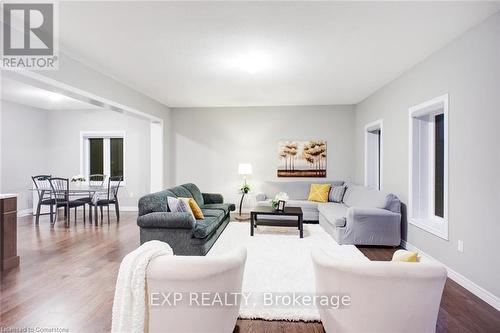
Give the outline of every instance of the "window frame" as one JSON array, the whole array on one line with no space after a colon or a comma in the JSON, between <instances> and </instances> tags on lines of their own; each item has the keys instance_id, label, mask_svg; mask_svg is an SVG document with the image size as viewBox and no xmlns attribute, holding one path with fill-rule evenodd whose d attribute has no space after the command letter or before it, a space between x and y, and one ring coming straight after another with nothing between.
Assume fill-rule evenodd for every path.
<instances>
[{"instance_id":1,"label":"window frame","mask_svg":"<svg viewBox=\"0 0 500 333\"><path fill-rule=\"evenodd\" d=\"M125 186L127 178L126 153L126 131L80 131L80 174L84 175L87 179L89 177L90 167L90 159L88 158L89 146L89 139L95 138L104 140L103 145L103 174L110 178L111 173L111 162L110 139L115 138L119 138L123 139L123 178L121 185Z\"/></svg>"},{"instance_id":2,"label":"window frame","mask_svg":"<svg viewBox=\"0 0 500 333\"><path fill-rule=\"evenodd\" d=\"M449 167L448 163L449 143L448 129L449 123L449 94L445 94L409 108L409 190L408 195L409 200L408 219L409 223L417 227L435 235L445 240L449 240L448 189L448 173ZM443 127L444 133L444 146L443 209L443 217L435 215L435 116L443 113L444 121ZM421 175L414 175L414 169L426 167L427 171L426 198L422 199L422 193L414 193L413 185L415 178ZM419 151L426 148L428 160L423 162L414 160L414 149L418 144ZM419 204L426 201L427 212L426 216L415 216L414 205ZM429 117L427 128L423 131L420 126L419 131L416 136L414 130L414 125L419 125L415 122L420 120L425 117ZM423 142L426 146L414 142L417 140L422 141L420 135L426 135L427 142Z\"/></svg>"},{"instance_id":3,"label":"window frame","mask_svg":"<svg viewBox=\"0 0 500 333\"><path fill-rule=\"evenodd\" d=\"M383 119L379 119L365 125L364 138L364 185L368 187L368 133L376 130L380 130L379 141L380 139L379 146L379 163L378 188L374 190L382 191L383 187L383 158L384 148L383 150L384 142Z\"/></svg>"}]
</instances>

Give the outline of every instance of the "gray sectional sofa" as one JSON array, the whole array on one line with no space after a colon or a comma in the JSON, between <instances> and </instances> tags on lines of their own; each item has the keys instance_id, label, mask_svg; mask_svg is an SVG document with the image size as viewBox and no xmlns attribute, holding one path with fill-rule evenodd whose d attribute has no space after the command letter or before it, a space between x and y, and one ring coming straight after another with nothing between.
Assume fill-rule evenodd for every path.
<instances>
[{"instance_id":1,"label":"gray sectional sofa","mask_svg":"<svg viewBox=\"0 0 500 333\"><path fill-rule=\"evenodd\" d=\"M311 181L294 181L290 182L265 182L260 188L264 191L256 195L257 205L270 205L270 200L279 192L286 192L290 198L286 205L302 207L305 221L316 221L340 244L397 246L401 243L401 201L393 194L372 190L360 185L346 184L346 189L342 202L337 202L320 203L307 201ZM344 185L343 181L327 181L317 182L313 183L328 183L334 186Z\"/></svg>"},{"instance_id":2,"label":"gray sectional sofa","mask_svg":"<svg viewBox=\"0 0 500 333\"><path fill-rule=\"evenodd\" d=\"M140 228L140 244L152 240L158 240L166 242L171 246L175 255L205 255L225 229L230 220L230 212L235 210L235 204L224 203L222 195L216 194L202 193L195 184L190 183L178 186L162 191L146 195L139 200L138 206L139 210L137 223ZM168 196L177 197L186 197L193 198L200 207L206 219L196 220L188 213L171 212L166 201Z\"/></svg>"},{"instance_id":3,"label":"gray sectional sofa","mask_svg":"<svg viewBox=\"0 0 500 333\"><path fill-rule=\"evenodd\" d=\"M271 201L277 193L282 192L286 193L289 197L286 205L290 206L301 207L303 212L303 218L305 222L318 222L319 218L318 202L307 201L311 183L320 184L329 184L333 186L339 186L344 185L343 181L285 181L281 182L265 182L261 184L260 191L256 196L256 202L257 206L271 206Z\"/></svg>"}]
</instances>

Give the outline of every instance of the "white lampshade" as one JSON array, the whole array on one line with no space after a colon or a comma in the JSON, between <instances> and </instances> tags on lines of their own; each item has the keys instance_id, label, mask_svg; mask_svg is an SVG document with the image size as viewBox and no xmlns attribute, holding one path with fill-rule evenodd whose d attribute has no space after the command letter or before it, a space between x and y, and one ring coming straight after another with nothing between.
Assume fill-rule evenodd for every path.
<instances>
[{"instance_id":1,"label":"white lampshade","mask_svg":"<svg viewBox=\"0 0 500 333\"><path fill-rule=\"evenodd\" d=\"M238 167L238 173L241 175L251 175L252 173L252 165L248 163L240 163Z\"/></svg>"}]
</instances>

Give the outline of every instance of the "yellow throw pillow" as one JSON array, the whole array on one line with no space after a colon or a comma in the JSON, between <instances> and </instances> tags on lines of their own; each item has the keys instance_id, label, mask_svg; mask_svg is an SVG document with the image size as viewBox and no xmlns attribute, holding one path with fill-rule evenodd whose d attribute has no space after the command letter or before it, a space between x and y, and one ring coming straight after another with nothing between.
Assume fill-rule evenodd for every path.
<instances>
[{"instance_id":1,"label":"yellow throw pillow","mask_svg":"<svg viewBox=\"0 0 500 333\"><path fill-rule=\"evenodd\" d=\"M392 261L395 262L418 262L418 252L413 252L405 250L398 250L393 254Z\"/></svg>"},{"instance_id":2,"label":"yellow throw pillow","mask_svg":"<svg viewBox=\"0 0 500 333\"><path fill-rule=\"evenodd\" d=\"M202 211L196 202L193 198L178 198L184 200L189 204L189 206L191 209L196 220L197 219L204 219L204 216Z\"/></svg>"},{"instance_id":3,"label":"yellow throw pillow","mask_svg":"<svg viewBox=\"0 0 500 333\"><path fill-rule=\"evenodd\" d=\"M309 201L322 202L328 202L328 197L331 185L329 184L311 184L310 189L310 191L308 199Z\"/></svg>"}]
</instances>

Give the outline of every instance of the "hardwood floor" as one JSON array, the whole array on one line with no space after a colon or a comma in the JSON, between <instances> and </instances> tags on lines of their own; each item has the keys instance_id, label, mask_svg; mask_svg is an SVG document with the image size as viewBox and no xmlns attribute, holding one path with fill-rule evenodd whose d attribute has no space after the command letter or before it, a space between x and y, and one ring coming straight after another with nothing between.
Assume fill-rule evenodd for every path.
<instances>
[{"instance_id":1,"label":"hardwood floor","mask_svg":"<svg viewBox=\"0 0 500 333\"><path fill-rule=\"evenodd\" d=\"M80 219L76 226L72 221L69 229L65 228L62 222L58 222L54 229L50 229L47 217L42 217L39 226L35 226L31 217L20 218L18 222L18 251L21 258L21 266L0 275L0 332L8 328L23 328L30 327L67 329L72 332L109 332L111 323L111 311L116 275L122 258L139 245L138 229L135 223L136 213L123 213L119 225L112 219L112 224L96 227L88 223L84 226ZM448 279L444 293L438 320L437 332L500 332L500 313L452 281ZM324 332L321 323L290 322L254 320L238 320L235 332L243 333L250 332ZM372 260L389 260L394 249L362 247L361 251Z\"/></svg>"}]
</instances>

